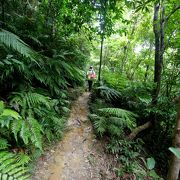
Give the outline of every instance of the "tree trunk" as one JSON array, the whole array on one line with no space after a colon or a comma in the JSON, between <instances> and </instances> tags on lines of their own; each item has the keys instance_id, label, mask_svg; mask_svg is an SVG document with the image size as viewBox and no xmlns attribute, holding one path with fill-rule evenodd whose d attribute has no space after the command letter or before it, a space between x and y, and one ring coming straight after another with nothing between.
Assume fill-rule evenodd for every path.
<instances>
[{"instance_id":1,"label":"tree trunk","mask_svg":"<svg viewBox=\"0 0 180 180\"><path fill-rule=\"evenodd\" d=\"M144 77L144 83L146 83L148 75L149 67L149 65L146 65L146 71Z\"/></svg>"},{"instance_id":2,"label":"tree trunk","mask_svg":"<svg viewBox=\"0 0 180 180\"><path fill-rule=\"evenodd\" d=\"M156 5L155 3L154 10L154 15L153 24L153 28L155 39L155 56L154 73L154 78L155 88L153 89L152 100L152 104L155 105L157 104L157 99L159 94L160 88L161 75L161 71L162 67L160 61L160 36L158 26L158 17L160 5L158 2Z\"/></svg>"},{"instance_id":3,"label":"tree trunk","mask_svg":"<svg viewBox=\"0 0 180 180\"><path fill-rule=\"evenodd\" d=\"M179 175L180 167L180 159L178 158L173 154L172 154L170 162L169 171L168 170L167 180L177 180ZM179 95L177 102L178 100L178 110L177 115L176 126L174 132L173 147L174 147L180 150L180 97Z\"/></svg>"},{"instance_id":4,"label":"tree trunk","mask_svg":"<svg viewBox=\"0 0 180 180\"><path fill-rule=\"evenodd\" d=\"M160 90L161 82L161 74L163 65L163 61L164 47L164 33L165 15L165 8L162 0L161 9L161 17L160 22L159 24L158 17L160 6L160 4L159 3L155 4L154 11L153 28L154 33L155 37L155 60L154 75L154 79L155 87L153 91L152 98L152 104L155 105L157 104L157 102ZM160 26L160 31L158 28L158 23Z\"/></svg>"},{"instance_id":5,"label":"tree trunk","mask_svg":"<svg viewBox=\"0 0 180 180\"><path fill-rule=\"evenodd\" d=\"M99 72L98 79L99 83L101 80L101 72L102 58L103 45L104 41L104 34L102 34L101 37L101 45L100 58Z\"/></svg>"},{"instance_id":6,"label":"tree trunk","mask_svg":"<svg viewBox=\"0 0 180 180\"><path fill-rule=\"evenodd\" d=\"M128 52L131 41L131 39L135 32L136 26L138 21L138 17L137 17L134 22L131 33L129 39L127 43L124 47L124 56L123 56L121 65L120 70L120 72L122 75L125 70L125 66L128 60Z\"/></svg>"}]
</instances>

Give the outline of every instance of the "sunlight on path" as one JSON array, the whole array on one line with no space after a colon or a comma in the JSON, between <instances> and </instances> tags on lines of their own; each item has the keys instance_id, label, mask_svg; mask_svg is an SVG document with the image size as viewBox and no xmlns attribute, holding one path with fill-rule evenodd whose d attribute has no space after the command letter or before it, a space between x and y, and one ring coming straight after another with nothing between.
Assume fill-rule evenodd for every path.
<instances>
[{"instance_id":1,"label":"sunlight on path","mask_svg":"<svg viewBox=\"0 0 180 180\"><path fill-rule=\"evenodd\" d=\"M64 136L63 140L59 142L59 144L40 161L37 166L37 170L35 174L31 179L34 180L79 180L102 179L103 173L107 178L109 175L109 166L106 162L111 160L107 160L105 155L100 145L99 147L96 139L94 134L93 136L91 123L89 122L87 117L88 111L88 107L87 103L89 98L89 93L86 92L81 96L73 103L70 116L68 120L67 127L68 129ZM110 177L106 179L113 178Z\"/></svg>"}]
</instances>

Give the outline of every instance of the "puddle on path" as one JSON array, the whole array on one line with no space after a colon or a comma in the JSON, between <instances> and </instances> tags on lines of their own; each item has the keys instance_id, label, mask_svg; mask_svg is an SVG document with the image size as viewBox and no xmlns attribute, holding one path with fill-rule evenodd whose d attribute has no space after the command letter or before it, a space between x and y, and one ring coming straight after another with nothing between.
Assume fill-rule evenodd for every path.
<instances>
[{"instance_id":1,"label":"puddle on path","mask_svg":"<svg viewBox=\"0 0 180 180\"><path fill-rule=\"evenodd\" d=\"M107 179L116 179L114 174L110 172L112 158L108 157L104 152L101 144L95 138L95 136L92 131L92 126L87 117L88 111L88 107L87 103L89 98L89 93L86 92L82 95L73 103L70 116L68 120L67 127L67 131L64 136L62 141L61 141L53 148L42 157L38 162L35 174L31 178L31 180L89 180L94 179L92 180Z\"/></svg>"}]
</instances>

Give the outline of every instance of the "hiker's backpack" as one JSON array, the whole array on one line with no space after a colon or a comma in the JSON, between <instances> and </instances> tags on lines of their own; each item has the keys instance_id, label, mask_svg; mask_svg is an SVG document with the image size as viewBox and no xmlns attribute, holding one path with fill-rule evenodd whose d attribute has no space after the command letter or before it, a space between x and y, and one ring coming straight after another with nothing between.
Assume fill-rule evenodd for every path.
<instances>
[{"instance_id":1,"label":"hiker's backpack","mask_svg":"<svg viewBox=\"0 0 180 180\"><path fill-rule=\"evenodd\" d=\"M90 70L92 71L88 71L88 79L95 79L96 78L96 74L95 74L94 70Z\"/></svg>"}]
</instances>

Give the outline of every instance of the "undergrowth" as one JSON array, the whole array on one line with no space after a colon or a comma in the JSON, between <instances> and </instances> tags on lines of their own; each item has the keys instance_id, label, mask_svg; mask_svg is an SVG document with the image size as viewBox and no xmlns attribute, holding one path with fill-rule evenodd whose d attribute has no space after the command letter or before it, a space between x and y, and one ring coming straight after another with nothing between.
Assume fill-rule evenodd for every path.
<instances>
[{"instance_id":1,"label":"undergrowth","mask_svg":"<svg viewBox=\"0 0 180 180\"><path fill-rule=\"evenodd\" d=\"M106 150L109 153L113 154L117 159L120 166L114 167L115 173L116 171L117 176L124 177L124 175L128 173L130 177L135 176L139 179L150 177L157 179L161 179L154 170L155 162L151 169L148 165L156 161L152 157L153 161L148 161L149 156L147 152L144 147L144 143L142 139L138 138L135 140L128 140L128 136L133 129L138 126L139 115L131 111L117 107L117 105L111 102L118 101L121 97L121 92L119 92L113 88L107 87L105 85L95 89L92 95L90 105L90 112L89 117L93 124L94 130L97 136L100 138L106 137L107 141L107 145Z\"/></svg>"},{"instance_id":2,"label":"undergrowth","mask_svg":"<svg viewBox=\"0 0 180 180\"><path fill-rule=\"evenodd\" d=\"M78 93L75 94L70 92L69 90L83 85L84 72L82 70L88 57L88 51L85 47L85 40L80 44L81 39L74 36L64 39L59 36L52 41L50 39L45 33L41 38L39 37L34 37L33 46L37 45L39 52L35 51L31 46L32 41L29 41L25 38L29 44L27 44L17 35L4 29L0 29L0 70L1 74L0 79L0 127L0 149L4 150L9 155L6 160L0 162L0 172L3 178L16 179L22 179L29 175L28 171L31 171L35 161L44 153L44 149L47 145L59 140L62 138L66 121L70 111L70 104L74 97L77 97ZM20 153L29 159L29 163L28 168L23 169L21 166L26 167L27 166L26 162L19 164L13 158ZM10 174L6 174L7 165L21 168L21 169L16 168L19 175L15 173ZM50 42L47 46L47 39ZM5 152L1 151L0 155ZM82 47L84 50L80 51ZM9 176L14 175L14 177ZM20 176L25 176L21 178Z\"/></svg>"}]
</instances>

